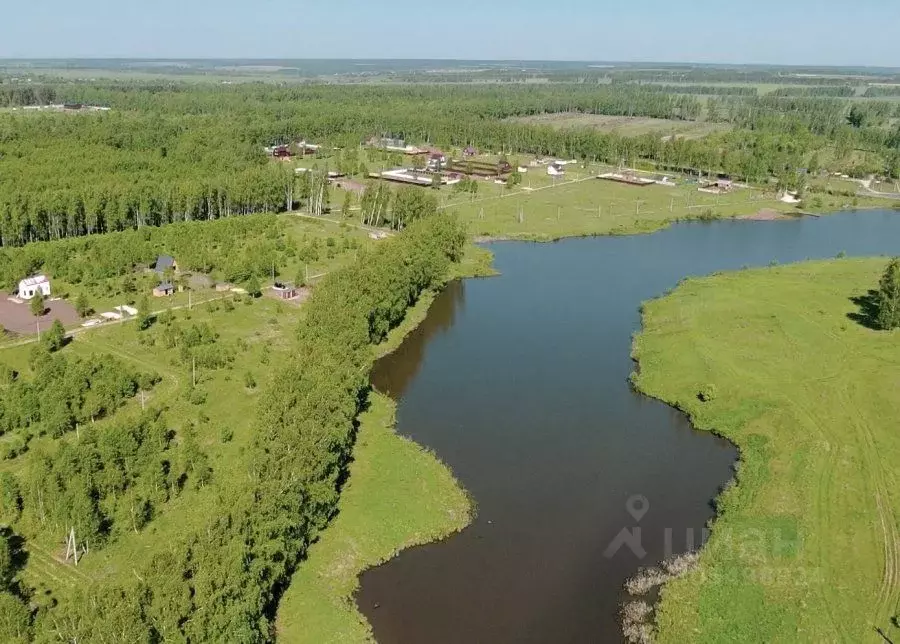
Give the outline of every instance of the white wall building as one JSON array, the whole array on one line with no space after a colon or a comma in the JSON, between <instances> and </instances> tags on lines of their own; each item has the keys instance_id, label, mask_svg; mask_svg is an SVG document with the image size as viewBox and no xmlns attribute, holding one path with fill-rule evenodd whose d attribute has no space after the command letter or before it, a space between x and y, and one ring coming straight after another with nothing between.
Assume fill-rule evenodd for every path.
<instances>
[{"instance_id":1,"label":"white wall building","mask_svg":"<svg viewBox=\"0 0 900 644\"><path fill-rule=\"evenodd\" d=\"M37 295L41 295L44 297L49 297L51 293L50 282L48 278L44 275L37 275L19 281L18 292L18 297L22 299L29 300L33 298Z\"/></svg>"}]
</instances>

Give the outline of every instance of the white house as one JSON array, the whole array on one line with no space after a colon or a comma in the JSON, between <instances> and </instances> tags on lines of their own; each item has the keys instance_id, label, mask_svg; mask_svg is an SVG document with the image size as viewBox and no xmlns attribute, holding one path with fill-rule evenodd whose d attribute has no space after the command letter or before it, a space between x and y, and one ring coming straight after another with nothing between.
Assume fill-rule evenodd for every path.
<instances>
[{"instance_id":1,"label":"white house","mask_svg":"<svg viewBox=\"0 0 900 644\"><path fill-rule=\"evenodd\" d=\"M18 292L18 297L22 299L29 300L38 295L45 297L49 297L51 293L50 282L48 278L44 275L37 275L19 281Z\"/></svg>"},{"instance_id":2,"label":"white house","mask_svg":"<svg viewBox=\"0 0 900 644\"><path fill-rule=\"evenodd\" d=\"M565 171L563 167L555 163L547 166L547 174L551 176L565 176Z\"/></svg>"}]
</instances>

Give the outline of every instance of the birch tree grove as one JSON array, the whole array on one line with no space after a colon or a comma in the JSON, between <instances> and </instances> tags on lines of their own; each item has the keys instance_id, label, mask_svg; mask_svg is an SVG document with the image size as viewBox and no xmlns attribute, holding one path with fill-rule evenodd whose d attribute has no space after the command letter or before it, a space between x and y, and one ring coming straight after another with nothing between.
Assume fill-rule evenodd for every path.
<instances>
[{"instance_id":1,"label":"birch tree grove","mask_svg":"<svg viewBox=\"0 0 900 644\"><path fill-rule=\"evenodd\" d=\"M876 100L856 101L846 97L721 94L710 105L705 94L671 93L650 85L549 83L545 86L492 85L442 86L423 84L396 85L264 86L254 84L214 87L202 85L162 86L115 82L74 82L8 94L5 101L13 103L66 93L74 100L110 106L110 112L77 114L0 111L0 242L6 245L247 214L287 210L309 198L310 211L320 215L328 209L326 179L316 170L308 177L292 177L292 165L268 159L263 149L277 142L295 142L303 138L342 148L339 171L365 178L366 166L354 153L363 142L382 133L448 148L474 146L481 149L617 163L622 159L649 162L665 168L698 168L756 182L808 166L819 151L821 169L861 177L869 173L900 174L900 103ZM666 137L651 133L630 137L588 128L557 129L521 119L555 112L660 118L681 121L696 119L708 105L725 128L702 138ZM382 219L386 210L378 201L366 221Z\"/></svg>"}]
</instances>

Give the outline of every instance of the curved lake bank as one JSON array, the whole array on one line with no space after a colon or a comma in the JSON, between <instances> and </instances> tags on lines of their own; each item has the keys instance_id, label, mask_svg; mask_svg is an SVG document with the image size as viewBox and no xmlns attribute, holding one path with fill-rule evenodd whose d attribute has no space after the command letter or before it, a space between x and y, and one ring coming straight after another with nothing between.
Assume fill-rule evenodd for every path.
<instances>
[{"instance_id":1,"label":"curved lake bank","mask_svg":"<svg viewBox=\"0 0 900 644\"><path fill-rule=\"evenodd\" d=\"M649 236L576 239L546 245L503 243L492 245L500 278L452 284L434 303L428 317L397 351L378 363L372 383L399 400L398 431L429 447L451 467L478 503L478 517L470 528L447 541L407 551L388 564L364 573L358 601L380 642L557 642L606 641L620 639L617 614L624 580L642 566L653 565L670 551L679 552L699 543L701 529L712 514L710 500L731 476L735 450L729 443L692 429L682 414L629 388L631 336L638 328L640 303L669 289L683 277L755 265L833 256L842 251L855 255L900 252L900 213L884 211L774 222L729 221L681 224ZM637 526L641 529L639 547L627 540L613 553L617 536ZM642 509L633 497L645 496L650 506Z\"/></svg>"}]
</instances>

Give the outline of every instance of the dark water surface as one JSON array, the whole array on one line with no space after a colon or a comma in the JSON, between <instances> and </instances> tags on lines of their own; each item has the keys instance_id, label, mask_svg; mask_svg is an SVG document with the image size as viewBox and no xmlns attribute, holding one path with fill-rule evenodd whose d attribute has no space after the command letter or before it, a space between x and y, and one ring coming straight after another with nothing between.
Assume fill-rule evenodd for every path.
<instances>
[{"instance_id":1,"label":"dark water surface","mask_svg":"<svg viewBox=\"0 0 900 644\"><path fill-rule=\"evenodd\" d=\"M437 451L478 504L478 517L470 528L446 541L406 551L388 564L364 573L357 601L382 644L402 643L611 642L622 640L617 616L624 581L641 567L655 564L670 552L682 552L700 541L701 530L713 513L710 501L731 477L737 450L712 434L695 432L682 414L629 388L631 337L640 327L640 302L661 294L683 278L754 265L832 257L844 250L849 255L900 254L900 212L883 211L774 222L722 222L681 224L649 236L574 239L551 244L499 243L491 246L501 277L452 283L436 301L426 320L395 353L379 362L373 374L374 386L399 400L398 431ZM642 559L626 545L609 557L607 549L623 529L640 526ZM643 516L632 500L638 494L650 503Z\"/></svg>"}]
</instances>

